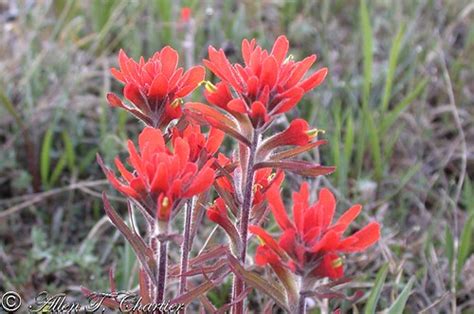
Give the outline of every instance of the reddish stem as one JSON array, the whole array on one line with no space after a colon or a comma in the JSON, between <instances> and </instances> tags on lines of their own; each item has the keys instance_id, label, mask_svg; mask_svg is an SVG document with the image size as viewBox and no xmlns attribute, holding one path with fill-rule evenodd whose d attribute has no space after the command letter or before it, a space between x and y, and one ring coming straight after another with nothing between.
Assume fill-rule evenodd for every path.
<instances>
[{"instance_id":1,"label":"reddish stem","mask_svg":"<svg viewBox=\"0 0 474 314\"><path fill-rule=\"evenodd\" d=\"M247 172L246 173L244 191L244 197L240 217L240 235L241 243L240 260L243 266L245 266L248 235L248 227L253 195L253 184L255 171L254 169L256 152L258 147L259 139L259 133L254 129L253 139L251 145L246 167ZM240 279L234 276L233 299L236 299L244 290L244 282ZM235 304L234 313L241 314L243 312L244 300Z\"/></svg>"},{"instance_id":2,"label":"reddish stem","mask_svg":"<svg viewBox=\"0 0 474 314\"><path fill-rule=\"evenodd\" d=\"M159 256L158 260L159 260L158 264L157 285L158 283L157 290L156 303L161 305L164 301L164 299L167 275L167 251L168 241L166 239L159 242Z\"/></svg>"},{"instance_id":3,"label":"reddish stem","mask_svg":"<svg viewBox=\"0 0 474 314\"><path fill-rule=\"evenodd\" d=\"M305 303L306 297L301 291L299 295L298 310L297 314L306 314L306 305Z\"/></svg>"},{"instance_id":4,"label":"reddish stem","mask_svg":"<svg viewBox=\"0 0 474 314\"><path fill-rule=\"evenodd\" d=\"M193 200L189 199L186 205L184 218L185 220L184 225L183 240L183 244L181 250L181 260L180 264L181 266L179 288L179 294L182 295L186 291L187 279L184 275L187 271L188 268L189 252L191 248L191 239L190 235L191 227L192 205L192 201Z\"/></svg>"}]
</instances>

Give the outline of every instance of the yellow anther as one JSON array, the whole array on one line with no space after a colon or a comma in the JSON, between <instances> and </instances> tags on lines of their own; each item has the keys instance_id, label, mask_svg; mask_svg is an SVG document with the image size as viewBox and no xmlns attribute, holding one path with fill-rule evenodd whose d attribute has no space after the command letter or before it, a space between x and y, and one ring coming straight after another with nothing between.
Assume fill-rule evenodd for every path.
<instances>
[{"instance_id":1,"label":"yellow anther","mask_svg":"<svg viewBox=\"0 0 474 314\"><path fill-rule=\"evenodd\" d=\"M261 245L262 244L263 245L264 243L265 245L265 243L261 237L259 236L257 236L257 238Z\"/></svg>"},{"instance_id":2,"label":"yellow anther","mask_svg":"<svg viewBox=\"0 0 474 314\"><path fill-rule=\"evenodd\" d=\"M291 54L290 53L286 59L285 59L283 63L287 63L294 60L294 56Z\"/></svg>"},{"instance_id":3,"label":"yellow anther","mask_svg":"<svg viewBox=\"0 0 474 314\"><path fill-rule=\"evenodd\" d=\"M212 83L210 81L204 80L200 82L200 85L204 85L205 89L209 92L213 93L217 91L217 87Z\"/></svg>"},{"instance_id":4,"label":"yellow anther","mask_svg":"<svg viewBox=\"0 0 474 314\"><path fill-rule=\"evenodd\" d=\"M268 176L267 180L270 181L274 179L276 175L276 173L272 173Z\"/></svg>"},{"instance_id":5,"label":"yellow anther","mask_svg":"<svg viewBox=\"0 0 474 314\"><path fill-rule=\"evenodd\" d=\"M254 184L253 188L254 192L258 191L258 190L263 188L263 187L262 185L257 183L258 184Z\"/></svg>"},{"instance_id":6,"label":"yellow anther","mask_svg":"<svg viewBox=\"0 0 474 314\"><path fill-rule=\"evenodd\" d=\"M343 259L340 257L336 259L331 262L332 267L334 268L338 268L342 266L343 264Z\"/></svg>"},{"instance_id":7,"label":"yellow anther","mask_svg":"<svg viewBox=\"0 0 474 314\"><path fill-rule=\"evenodd\" d=\"M164 197L161 204L163 208L167 208L170 204L170 202L168 198L169 197Z\"/></svg>"},{"instance_id":8,"label":"yellow anther","mask_svg":"<svg viewBox=\"0 0 474 314\"><path fill-rule=\"evenodd\" d=\"M172 109L173 107L173 109L179 106L180 104L181 106L184 102L182 98L179 98L175 99L170 105Z\"/></svg>"},{"instance_id":9,"label":"yellow anther","mask_svg":"<svg viewBox=\"0 0 474 314\"><path fill-rule=\"evenodd\" d=\"M320 129L314 128L316 129L313 129L306 131L306 133L310 138L314 138L315 137L320 133L325 134L325 130L321 129Z\"/></svg>"}]
</instances>

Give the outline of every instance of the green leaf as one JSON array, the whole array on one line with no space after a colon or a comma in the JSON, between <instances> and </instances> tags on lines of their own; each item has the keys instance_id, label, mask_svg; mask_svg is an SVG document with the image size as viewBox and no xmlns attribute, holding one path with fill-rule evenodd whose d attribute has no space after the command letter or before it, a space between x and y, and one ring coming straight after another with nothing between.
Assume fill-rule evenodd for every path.
<instances>
[{"instance_id":1,"label":"green leaf","mask_svg":"<svg viewBox=\"0 0 474 314\"><path fill-rule=\"evenodd\" d=\"M368 109L364 108L364 112L366 117L367 127L369 139L370 148L374 164L375 173L375 177L378 181L382 178L383 170L383 166L381 149L380 144L379 132L374 121L372 114Z\"/></svg>"},{"instance_id":2,"label":"green leaf","mask_svg":"<svg viewBox=\"0 0 474 314\"><path fill-rule=\"evenodd\" d=\"M345 158L349 161L350 161L353 148L354 140L354 126L352 112L350 112L346 122L345 132L344 148L344 152Z\"/></svg>"},{"instance_id":3,"label":"green leaf","mask_svg":"<svg viewBox=\"0 0 474 314\"><path fill-rule=\"evenodd\" d=\"M386 279L388 272L388 263L385 263L378 272L376 277L375 282L368 299L365 307L364 312L366 314L371 314L375 313L375 312L379 298L383 288L384 283Z\"/></svg>"},{"instance_id":4,"label":"green leaf","mask_svg":"<svg viewBox=\"0 0 474 314\"><path fill-rule=\"evenodd\" d=\"M63 133L62 131L62 136L64 144L65 155L67 159L67 163L70 171L74 171L73 170L75 166L75 157L74 146L73 146L71 138L65 130Z\"/></svg>"},{"instance_id":5,"label":"green leaf","mask_svg":"<svg viewBox=\"0 0 474 314\"><path fill-rule=\"evenodd\" d=\"M122 234L127 240L135 252L136 255L145 271L153 283L156 284L156 278L154 273L157 264L152 250L144 241L142 237L134 232L129 228L125 222L111 205L104 191L102 197L104 208L107 215L112 223Z\"/></svg>"},{"instance_id":6,"label":"green leaf","mask_svg":"<svg viewBox=\"0 0 474 314\"><path fill-rule=\"evenodd\" d=\"M49 185L49 181L48 183L50 172L50 166L51 162L50 158L50 154L52 146L53 134L53 126L49 127L44 136L41 149L40 162L40 174L42 182L47 186Z\"/></svg>"},{"instance_id":7,"label":"green leaf","mask_svg":"<svg viewBox=\"0 0 474 314\"><path fill-rule=\"evenodd\" d=\"M98 153L98 148L94 148L87 152L83 158L81 158L79 166L79 172L81 173L91 166L96 157L97 151Z\"/></svg>"},{"instance_id":8,"label":"green leaf","mask_svg":"<svg viewBox=\"0 0 474 314\"><path fill-rule=\"evenodd\" d=\"M390 314L402 314L404 309L406 305L406 303L409 297L415 280L415 276L412 276L407 284L393 304L389 308L387 313Z\"/></svg>"},{"instance_id":9,"label":"green leaf","mask_svg":"<svg viewBox=\"0 0 474 314\"><path fill-rule=\"evenodd\" d=\"M399 55L401 41L403 37L405 31L405 27L403 24L398 31L393 41L389 56L389 64L386 79L384 90L382 98L382 113L385 113L387 111L391 94L392 87Z\"/></svg>"},{"instance_id":10,"label":"green leaf","mask_svg":"<svg viewBox=\"0 0 474 314\"><path fill-rule=\"evenodd\" d=\"M385 116L382 122L381 133L384 136L390 128L398 119L403 111L422 93L427 85L428 81L426 78L419 82L413 90Z\"/></svg>"},{"instance_id":11,"label":"green leaf","mask_svg":"<svg viewBox=\"0 0 474 314\"><path fill-rule=\"evenodd\" d=\"M372 80L372 76L373 54L372 50L373 48L373 37L372 30L370 22L370 18L366 2L366 0L361 0L360 5L360 10L359 14L361 31L362 35L362 40L363 48L362 46L363 56L363 75L364 79L363 84L363 105L368 106L370 95L370 91Z\"/></svg>"},{"instance_id":12,"label":"green leaf","mask_svg":"<svg viewBox=\"0 0 474 314\"><path fill-rule=\"evenodd\" d=\"M471 214L466 221L464 226L460 240L459 251L458 250L457 272L459 273L462 269L467 258L471 250L472 242L472 235L474 224L474 214Z\"/></svg>"},{"instance_id":13,"label":"green leaf","mask_svg":"<svg viewBox=\"0 0 474 314\"><path fill-rule=\"evenodd\" d=\"M447 227L445 233L445 247L446 255L448 259L450 267L448 268L450 269L453 262L454 252L454 242L452 233L449 227Z\"/></svg>"},{"instance_id":14,"label":"green leaf","mask_svg":"<svg viewBox=\"0 0 474 314\"><path fill-rule=\"evenodd\" d=\"M23 127L23 123L20 116L14 106L10 100L4 92L3 89L0 88L0 104L2 104L5 108L13 117L17 123L19 127Z\"/></svg>"},{"instance_id":15,"label":"green leaf","mask_svg":"<svg viewBox=\"0 0 474 314\"><path fill-rule=\"evenodd\" d=\"M64 154L59 160L51 175L51 177L48 183L49 186L54 186L55 182L56 183L64 169L66 165L67 160L67 156Z\"/></svg>"}]
</instances>

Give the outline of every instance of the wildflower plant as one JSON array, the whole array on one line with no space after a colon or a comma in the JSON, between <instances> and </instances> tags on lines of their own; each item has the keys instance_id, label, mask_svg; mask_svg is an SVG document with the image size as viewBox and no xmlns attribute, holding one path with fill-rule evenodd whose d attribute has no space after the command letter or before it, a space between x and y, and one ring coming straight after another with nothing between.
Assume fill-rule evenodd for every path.
<instances>
[{"instance_id":1,"label":"wildflower plant","mask_svg":"<svg viewBox=\"0 0 474 314\"><path fill-rule=\"evenodd\" d=\"M328 72L326 68L310 71L316 59L315 54L296 62L288 53L289 43L285 36L279 36L269 52L258 45L254 39L242 41L242 63L231 63L222 49L208 48L208 56L202 64L218 78L217 82L206 81L204 66L196 66L185 71L178 67L178 53L170 47L164 48L147 61L142 58L136 62L121 50L119 54L119 69L111 69L112 76L124 84L123 99L111 93L106 97L111 105L125 109L144 123L144 128L138 136L138 149L131 139L128 143L128 157L125 163L116 157L114 170L105 165L99 155L98 161L111 185L127 199L130 218L137 212L143 216L144 230L139 230L135 221L128 225L111 205L104 192L103 197L105 210L110 219L130 243L140 262L139 287L142 302L163 303L167 298L172 303L201 304L203 310L224 312L231 309L233 313L247 312L246 298L254 288L267 298L266 310L275 305L291 313L306 313L306 298L343 295L332 288L344 280L344 254L363 251L380 238L380 225L374 221L348 236L350 225L361 211L361 205L355 205L333 222L337 203L331 191L323 187L316 202L311 204L310 184L303 181L299 192L294 191L292 216L288 214L281 194L286 172L311 178L332 173L336 169L297 157L327 142L318 138L319 131L302 118L293 119L281 132L274 132L278 117L292 110L305 94L322 83ZM230 277L234 280L228 303L217 310L205 295ZM198 254L191 256L193 241L202 227L209 223L213 224L213 231ZM203 87L203 102L186 102L184 98L199 86ZM170 243L177 243L182 250L179 262L171 259L168 249ZM227 235L228 241L221 240L219 245L209 244L219 229ZM222 144L226 134L235 145L230 154ZM268 230L273 219L282 231L276 236ZM108 302L107 306L118 307L118 302ZM256 248L254 253L249 254L249 247ZM111 289L116 288L111 275ZM184 219L176 219L182 212Z\"/></svg>"}]
</instances>

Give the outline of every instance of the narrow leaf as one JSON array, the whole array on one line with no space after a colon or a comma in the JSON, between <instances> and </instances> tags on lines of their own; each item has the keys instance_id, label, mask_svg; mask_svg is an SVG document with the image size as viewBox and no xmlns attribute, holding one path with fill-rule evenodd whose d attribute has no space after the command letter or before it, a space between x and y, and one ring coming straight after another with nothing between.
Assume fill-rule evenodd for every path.
<instances>
[{"instance_id":1,"label":"narrow leaf","mask_svg":"<svg viewBox=\"0 0 474 314\"><path fill-rule=\"evenodd\" d=\"M67 163L70 171L73 171L75 166L75 156L74 147L72 143L71 137L69 135L65 130L62 134L63 141L65 146L64 145L65 154L67 157Z\"/></svg>"},{"instance_id":2,"label":"narrow leaf","mask_svg":"<svg viewBox=\"0 0 474 314\"><path fill-rule=\"evenodd\" d=\"M329 166L321 166L321 165L309 162L296 160L285 160L281 161L266 161L257 163L255 166L256 169L265 168L277 168L290 171L300 175L307 176L314 176L326 175L331 173L335 171L335 167Z\"/></svg>"},{"instance_id":3,"label":"narrow leaf","mask_svg":"<svg viewBox=\"0 0 474 314\"><path fill-rule=\"evenodd\" d=\"M319 146L327 143L327 141L325 140L318 140L318 141L301 146L282 151L274 154L270 156L269 160L279 160L291 158L308 151Z\"/></svg>"},{"instance_id":4,"label":"narrow leaf","mask_svg":"<svg viewBox=\"0 0 474 314\"><path fill-rule=\"evenodd\" d=\"M288 306L286 303L286 298L285 293L282 288L278 287L275 283L273 283L268 279L264 279L259 275L253 272L245 270L240 263L236 258L229 254L228 256L229 264L233 273L239 277L249 285L268 295L278 305L283 309L289 312Z\"/></svg>"},{"instance_id":5,"label":"narrow leaf","mask_svg":"<svg viewBox=\"0 0 474 314\"><path fill-rule=\"evenodd\" d=\"M65 154L61 156L61 157L53 171L51 175L51 177L48 183L49 186L54 186L54 185L63 171L66 165L67 161L67 157Z\"/></svg>"},{"instance_id":6,"label":"narrow leaf","mask_svg":"<svg viewBox=\"0 0 474 314\"><path fill-rule=\"evenodd\" d=\"M388 263L385 263L378 272L375 281L374 285L371 291L365 307L364 312L366 314L374 314L376 309L379 298L382 291L383 285L386 279L386 277L388 273Z\"/></svg>"},{"instance_id":7,"label":"narrow leaf","mask_svg":"<svg viewBox=\"0 0 474 314\"><path fill-rule=\"evenodd\" d=\"M461 271L468 256L471 251L474 222L474 214L471 214L466 221L464 226L460 240L459 250L458 254L457 269L458 273Z\"/></svg>"},{"instance_id":8,"label":"narrow leaf","mask_svg":"<svg viewBox=\"0 0 474 314\"><path fill-rule=\"evenodd\" d=\"M414 284L415 279L414 275L413 277L411 277L409 281L398 297L388 310L387 314L402 314L404 309L406 305L406 303L411 293L413 284Z\"/></svg>"},{"instance_id":9,"label":"narrow leaf","mask_svg":"<svg viewBox=\"0 0 474 314\"><path fill-rule=\"evenodd\" d=\"M389 56L388 68L382 100L382 113L386 112L388 108L393 82L395 76L395 72L398 60L399 53L400 51L401 41L403 37L405 29L405 27L403 24L399 29L393 41Z\"/></svg>"},{"instance_id":10,"label":"narrow leaf","mask_svg":"<svg viewBox=\"0 0 474 314\"><path fill-rule=\"evenodd\" d=\"M106 196L105 191L102 196L105 211L110 220L125 237L132 247L141 263L142 266L154 284L157 284L155 274L154 276L154 271L156 268L156 261L153 254L153 251L148 247L140 236L132 232L132 231L126 224L111 205Z\"/></svg>"},{"instance_id":11,"label":"narrow leaf","mask_svg":"<svg viewBox=\"0 0 474 314\"><path fill-rule=\"evenodd\" d=\"M51 149L52 145L53 133L53 126L49 127L44 136L41 149L40 162L40 173L42 182L49 187L50 164L51 163L50 156Z\"/></svg>"},{"instance_id":12,"label":"narrow leaf","mask_svg":"<svg viewBox=\"0 0 474 314\"><path fill-rule=\"evenodd\" d=\"M403 111L424 91L427 85L428 81L427 79L422 79L416 86L412 91L385 116L382 123L381 132L381 136L386 134L387 132L398 119Z\"/></svg>"}]
</instances>

